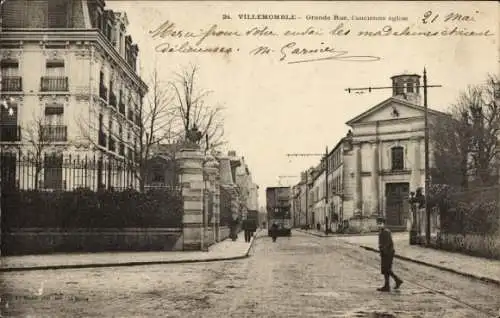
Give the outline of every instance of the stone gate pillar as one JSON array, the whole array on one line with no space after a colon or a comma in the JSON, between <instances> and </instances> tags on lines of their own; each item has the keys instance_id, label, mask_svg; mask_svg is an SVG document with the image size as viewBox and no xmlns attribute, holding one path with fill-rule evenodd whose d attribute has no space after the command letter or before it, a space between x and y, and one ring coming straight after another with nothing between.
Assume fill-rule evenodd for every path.
<instances>
[{"instance_id":1,"label":"stone gate pillar","mask_svg":"<svg viewBox=\"0 0 500 318\"><path fill-rule=\"evenodd\" d=\"M219 241L219 226L220 220L219 197L219 163L215 159L215 158L210 155L205 158L205 162L204 171L207 176L209 187L208 195L212 197L211 206L213 213L211 219L207 220L209 226L212 230L212 235L211 240L216 242Z\"/></svg>"},{"instance_id":2,"label":"stone gate pillar","mask_svg":"<svg viewBox=\"0 0 500 318\"><path fill-rule=\"evenodd\" d=\"M184 208L183 211L183 250L200 250L207 247L203 241L204 237L203 224L203 191L204 187L203 172L203 161L204 157L198 148L183 148L177 155L180 168L180 179L182 187L182 195Z\"/></svg>"}]
</instances>

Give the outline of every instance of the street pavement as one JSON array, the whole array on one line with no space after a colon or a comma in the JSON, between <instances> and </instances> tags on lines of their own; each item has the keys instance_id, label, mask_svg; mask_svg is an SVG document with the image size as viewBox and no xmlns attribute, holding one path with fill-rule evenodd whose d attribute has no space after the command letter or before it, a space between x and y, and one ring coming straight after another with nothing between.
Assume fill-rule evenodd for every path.
<instances>
[{"instance_id":1,"label":"street pavement","mask_svg":"<svg viewBox=\"0 0 500 318\"><path fill-rule=\"evenodd\" d=\"M325 239L294 231L292 237L279 237L275 244L261 231L250 252L252 257L237 260L183 264L147 265L143 266L8 272L1 273L2 316L61 317L190 317L211 318L238 317L365 317L369 318L412 317L498 317L500 305L500 289L497 285L405 261L395 260L393 270L405 280L400 290L384 294L375 290L382 284L378 255L340 239Z\"/></svg>"},{"instance_id":2,"label":"street pavement","mask_svg":"<svg viewBox=\"0 0 500 318\"><path fill-rule=\"evenodd\" d=\"M409 235L406 231L402 233L393 233L393 237L396 253L400 258L411 261L417 262L442 269L479 279L481 279L495 283L500 286L500 261L466 255L465 254L455 253L409 244ZM378 239L377 234L369 236L348 236L338 237L340 240L366 248L370 250L378 252Z\"/></svg>"},{"instance_id":3,"label":"street pavement","mask_svg":"<svg viewBox=\"0 0 500 318\"><path fill-rule=\"evenodd\" d=\"M72 268L106 267L113 266L126 266L152 264L183 263L209 261L216 261L242 258L247 257L251 244L244 241L244 232L239 232L237 241L233 241L229 238L210 246L207 251L197 251L187 252L180 251L170 252L129 252L66 254L33 255L17 256L9 256L0 258L0 272L27 270L44 270L49 269Z\"/></svg>"}]
</instances>

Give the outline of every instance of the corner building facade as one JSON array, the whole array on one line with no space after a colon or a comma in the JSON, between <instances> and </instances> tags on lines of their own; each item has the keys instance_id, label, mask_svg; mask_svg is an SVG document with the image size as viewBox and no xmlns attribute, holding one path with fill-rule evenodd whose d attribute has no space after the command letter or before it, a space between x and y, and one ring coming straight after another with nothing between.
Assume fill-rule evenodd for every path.
<instances>
[{"instance_id":1,"label":"corner building facade","mask_svg":"<svg viewBox=\"0 0 500 318\"><path fill-rule=\"evenodd\" d=\"M135 162L143 100L148 88L137 72L138 47L126 33L128 22L126 14L105 9L105 2L101 0L88 1L82 0L8 0L3 4L0 40L0 52L2 81L1 98L10 100L10 105L14 110L13 116L2 115L2 146L5 166L12 166L16 159L30 152L29 128L36 122L40 122L44 132L44 155L55 159L51 167L54 172L60 169L61 173L41 174L39 187L69 189L84 186L94 189L100 186L126 187L137 185L134 174L126 169L118 172L107 168L106 162ZM70 162L84 157L102 162L101 166L83 173L83 169L73 169L70 173L63 169L63 162ZM18 183L23 179L24 170L17 168L14 178ZM21 182L21 188L31 188L35 186L32 181ZM12 130L14 135L7 133Z\"/></svg>"}]
</instances>

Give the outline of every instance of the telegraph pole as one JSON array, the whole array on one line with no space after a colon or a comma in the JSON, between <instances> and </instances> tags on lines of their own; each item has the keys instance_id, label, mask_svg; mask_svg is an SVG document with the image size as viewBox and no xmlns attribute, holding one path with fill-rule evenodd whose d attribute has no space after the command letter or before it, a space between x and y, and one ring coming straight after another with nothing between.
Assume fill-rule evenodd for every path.
<instances>
[{"instance_id":1,"label":"telegraph pole","mask_svg":"<svg viewBox=\"0 0 500 318\"><path fill-rule=\"evenodd\" d=\"M426 227L426 244L429 245L430 243L430 210L428 204L427 204L429 196L428 195L430 183L429 152L429 138L428 115L427 88L442 87L442 85L427 85L427 74L426 69L424 66L423 75L423 86L414 86L423 88L424 106L424 134L425 168L425 201ZM371 92L372 90L387 89L393 89L393 86L373 87L351 88L347 88L345 89L348 93L360 91L366 91Z\"/></svg>"},{"instance_id":2,"label":"telegraph pole","mask_svg":"<svg viewBox=\"0 0 500 318\"><path fill-rule=\"evenodd\" d=\"M424 117L424 128L425 132L424 137L425 166L425 189L424 193L425 199L426 226L426 243L429 247L430 243L430 209L428 204L429 194L430 181L429 160L429 138L428 115L427 90L427 75L425 67L423 72L424 94L424 110L425 108Z\"/></svg>"}]
</instances>

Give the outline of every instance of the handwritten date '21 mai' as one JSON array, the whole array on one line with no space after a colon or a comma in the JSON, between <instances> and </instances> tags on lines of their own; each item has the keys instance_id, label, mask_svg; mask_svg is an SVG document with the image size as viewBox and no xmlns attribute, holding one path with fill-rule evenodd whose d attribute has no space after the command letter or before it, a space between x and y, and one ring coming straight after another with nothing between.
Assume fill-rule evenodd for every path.
<instances>
[{"instance_id":1,"label":"handwritten date '21 mai'","mask_svg":"<svg viewBox=\"0 0 500 318\"><path fill-rule=\"evenodd\" d=\"M219 26L215 24L204 30L197 32L189 32L177 28L174 23L167 21L156 29L148 33L154 38L173 40L161 43L156 46L156 52L167 53L184 53L201 54L201 53L230 55L235 52L240 52L240 49L221 45L211 45L206 43L208 38L214 37L218 38L229 37L276 37L279 35L266 27L259 28L255 27L243 32L222 30ZM280 62L284 62L290 64L329 60L357 62L368 62L381 60L379 56L365 55L352 55L346 50L338 49L333 46L319 40L316 44L311 44L307 46L302 46L293 40L290 39L282 45L276 45L277 49L269 47L268 45L258 45L254 48L249 50L248 54L251 56L264 56L277 57ZM283 38L301 36L314 36L323 35L322 31L309 26L308 28L298 31L286 31ZM341 25L330 31L330 35L339 35L344 32L346 36L350 31L343 30ZM175 43L176 40L181 40L180 43Z\"/></svg>"}]
</instances>

